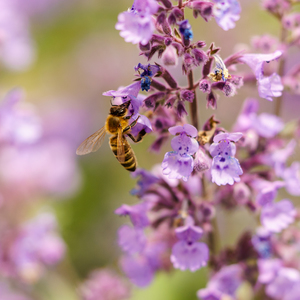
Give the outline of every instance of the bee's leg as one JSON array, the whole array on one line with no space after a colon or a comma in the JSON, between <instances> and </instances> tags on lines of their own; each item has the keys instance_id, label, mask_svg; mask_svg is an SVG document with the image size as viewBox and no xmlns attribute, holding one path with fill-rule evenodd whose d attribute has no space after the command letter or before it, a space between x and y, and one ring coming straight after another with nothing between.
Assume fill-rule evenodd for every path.
<instances>
[{"instance_id":1,"label":"bee's leg","mask_svg":"<svg viewBox=\"0 0 300 300\"><path fill-rule=\"evenodd\" d=\"M134 142L137 143L141 141L146 133L146 132L143 128L138 134L136 138L130 133L126 133L129 138Z\"/></svg>"},{"instance_id":2,"label":"bee's leg","mask_svg":"<svg viewBox=\"0 0 300 300\"><path fill-rule=\"evenodd\" d=\"M137 116L139 117L135 120L133 122L123 129L123 133L125 133L131 129L131 128L135 126L140 116Z\"/></svg>"}]
</instances>

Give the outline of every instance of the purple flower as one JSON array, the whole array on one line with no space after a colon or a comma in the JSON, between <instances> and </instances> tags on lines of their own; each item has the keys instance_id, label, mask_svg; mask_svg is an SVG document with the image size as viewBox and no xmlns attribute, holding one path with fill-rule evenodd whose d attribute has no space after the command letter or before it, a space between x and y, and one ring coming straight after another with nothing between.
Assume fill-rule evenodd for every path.
<instances>
[{"instance_id":1,"label":"purple flower","mask_svg":"<svg viewBox=\"0 0 300 300\"><path fill-rule=\"evenodd\" d=\"M171 145L174 151L166 153L163 162L162 161L163 174L167 175L171 179L178 179L182 178L185 182L192 172L194 164L192 155L198 150L199 146L198 142L194 138L198 133L196 128L188 124L183 125L185 126L176 126L169 128L169 132L174 135L177 135L171 140Z\"/></svg>"},{"instance_id":2,"label":"purple flower","mask_svg":"<svg viewBox=\"0 0 300 300\"><path fill-rule=\"evenodd\" d=\"M284 122L278 117L274 115L266 113L261 114L255 118L253 120L252 126L260 136L267 138L271 138L278 134L283 128L284 126Z\"/></svg>"},{"instance_id":3,"label":"purple flower","mask_svg":"<svg viewBox=\"0 0 300 300\"><path fill-rule=\"evenodd\" d=\"M282 93L283 87L280 76L275 73L268 77L264 77L263 68L265 62L268 63L279 58L283 54L279 50L271 54L245 54L240 57L239 60L240 61L247 64L251 68L255 75L258 82L258 89L260 97L264 98L272 102L272 97L279 97Z\"/></svg>"},{"instance_id":4,"label":"purple flower","mask_svg":"<svg viewBox=\"0 0 300 300\"><path fill-rule=\"evenodd\" d=\"M233 265L222 267L220 271L215 274L210 280L206 289L202 289L197 292L198 298L208 300L215 299L219 300L224 298L222 296L228 296L235 297L236 291L242 282L242 276L243 270L241 266L237 264ZM208 297L209 294L211 298Z\"/></svg>"},{"instance_id":5,"label":"purple flower","mask_svg":"<svg viewBox=\"0 0 300 300\"><path fill-rule=\"evenodd\" d=\"M130 218L134 226L140 228L147 227L149 224L149 220L147 216L147 208L148 204L146 203L140 203L132 206L124 205L123 205L116 210L115 209L115 213L122 216L129 215Z\"/></svg>"},{"instance_id":6,"label":"purple flower","mask_svg":"<svg viewBox=\"0 0 300 300\"><path fill-rule=\"evenodd\" d=\"M101 270L94 271L90 274L88 279L81 285L79 290L83 300L125 300L130 298L130 290L129 285L125 283L121 277L112 271L108 269L99 269Z\"/></svg>"},{"instance_id":7,"label":"purple flower","mask_svg":"<svg viewBox=\"0 0 300 300\"><path fill-rule=\"evenodd\" d=\"M139 118L135 126L134 125L130 131L130 132L132 135L137 136L139 132L143 130L147 133L151 132L152 130L152 126L149 120L146 116L138 114L131 118L129 123L131 123L139 117Z\"/></svg>"},{"instance_id":8,"label":"purple flower","mask_svg":"<svg viewBox=\"0 0 300 300\"><path fill-rule=\"evenodd\" d=\"M185 101L191 102L192 103L194 99L194 92L190 90L182 90L180 93L181 98Z\"/></svg>"},{"instance_id":9,"label":"purple flower","mask_svg":"<svg viewBox=\"0 0 300 300\"><path fill-rule=\"evenodd\" d=\"M103 93L104 96L109 96L114 98L121 98L121 103L117 103L120 104L124 103L130 100L131 102L129 108L129 112L133 114L134 115L138 114L140 106L142 105L142 102L140 98L138 98L138 94L140 90L141 86L140 87L140 82L136 82L128 86L120 88L116 91L114 90L110 90L106 92Z\"/></svg>"},{"instance_id":10,"label":"purple flower","mask_svg":"<svg viewBox=\"0 0 300 300\"><path fill-rule=\"evenodd\" d=\"M171 261L174 267L179 269L184 270L188 269L193 272L202 267L206 265L209 257L209 250L206 244L197 242L196 241L201 238L203 234L203 230L199 227L193 225L191 217L188 217L187 222L188 224L182 227L177 228L176 231L177 238L180 240L173 246L172 250Z\"/></svg>"},{"instance_id":11,"label":"purple flower","mask_svg":"<svg viewBox=\"0 0 300 300\"><path fill-rule=\"evenodd\" d=\"M137 195L139 197L143 196L144 194L151 185L154 184L159 181L158 177L157 177L153 174L150 172L140 168L139 168L134 172L132 173L132 177L136 178L134 177L140 176L140 178L137 183L137 187L131 190L131 194L133 195Z\"/></svg>"},{"instance_id":12,"label":"purple flower","mask_svg":"<svg viewBox=\"0 0 300 300\"><path fill-rule=\"evenodd\" d=\"M157 2L153 0L148 0L144 1L140 0L135 0L135 1L130 11L120 13L118 17L118 22L115 27L118 30L120 30L120 35L124 38L126 42L130 42L134 44L140 43L145 46L150 40L153 34L155 28L154 23L152 19L152 15L156 13L158 8Z\"/></svg>"},{"instance_id":13,"label":"purple flower","mask_svg":"<svg viewBox=\"0 0 300 300\"><path fill-rule=\"evenodd\" d=\"M177 66L178 62L178 57L176 51L176 49L172 46L168 46L164 52L163 51L162 57L162 61L165 66Z\"/></svg>"},{"instance_id":14,"label":"purple flower","mask_svg":"<svg viewBox=\"0 0 300 300\"><path fill-rule=\"evenodd\" d=\"M236 0L212 0L215 4L213 8L213 14L215 17L216 21L221 28L226 31L235 27L235 22L240 19L241 8L239 2Z\"/></svg>"},{"instance_id":15,"label":"purple flower","mask_svg":"<svg viewBox=\"0 0 300 300\"><path fill-rule=\"evenodd\" d=\"M273 101L272 97L280 97L284 88L282 84L281 79L279 75L275 73L268 77L263 77L258 80L258 88L259 96L266 99L270 101Z\"/></svg>"},{"instance_id":16,"label":"purple flower","mask_svg":"<svg viewBox=\"0 0 300 300\"><path fill-rule=\"evenodd\" d=\"M285 181L286 185L285 187L288 192L289 193L294 196L300 196L300 163L298 162L293 162L291 166L290 167L285 169L282 176Z\"/></svg>"},{"instance_id":17,"label":"purple flower","mask_svg":"<svg viewBox=\"0 0 300 300\"><path fill-rule=\"evenodd\" d=\"M252 181L252 186L258 193L256 197L256 203L261 206L264 206L272 203L275 199L277 195L277 190L285 186L285 183L281 181L270 182L262 179L257 179Z\"/></svg>"},{"instance_id":18,"label":"purple flower","mask_svg":"<svg viewBox=\"0 0 300 300\"><path fill-rule=\"evenodd\" d=\"M193 14L195 18L197 18L199 14L206 22L210 20L213 15L213 8L214 4L206 1L191 1L193 2L188 2L187 5L188 7L193 9Z\"/></svg>"},{"instance_id":19,"label":"purple flower","mask_svg":"<svg viewBox=\"0 0 300 300\"><path fill-rule=\"evenodd\" d=\"M34 282L40 277L45 265L52 265L58 263L64 255L65 251L65 245L63 241L56 232L56 221L54 216L49 213L45 213L39 215L34 219L29 222L22 227L19 235L12 246L11 253L11 259L19 276L24 280L30 282Z\"/></svg>"},{"instance_id":20,"label":"purple flower","mask_svg":"<svg viewBox=\"0 0 300 300\"><path fill-rule=\"evenodd\" d=\"M260 217L262 225L268 230L271 232L280 232L284 229L288 227L291 223L293 223L296 215L296 211L294 207L294 206L290 200L285 199L276 203L270 204L267 205L262 208L261 217Z\"/></svg>"},{"instance_id":21,"label":"purple flower","mask_svg":"<svg viewBox=\"0 0 300 300\"><path fill-rule=\"evenodd\" d=\"M125 225L124 225L118 229L118 243L124 252L126 252L130 254L137 253L141 252L144 248L146 244L146 237L143 232L143 230L139 228L135 228Z\"/></svg>"},{"instance_id":22,"label":"purple flower","mask_svg":"<svg viewBox=\"0 0 300 300\"><path fill-rule=\"evenodd\" d=\"M245 54L240 57L239 60L240 61L247 64L252 70L254 73L256 77L256 79L259 79L263 77L263 69L264 63L268 63L274 60L277 60L282 54L282 52L278 50L273 53L269 54Z\"/></svg>"},{"instance_id":23,"label":"purple flower","mask_svg":"<svg viewBox=\"0 0 300 300\"><path fill-rule=\"evenodd\" d=\"M145 287L149 285L153 279L154 275L154 270L149 263L146 257L142 256L137 256L133 257L129 256L126 256L122 258L120 263L123 270L129 279L136 285L140 287Z\"/></svg>"},{"instance_id":24,"label":"purple flower","mask_svg":"<svg viewBox=\"0 0 300 300\"><path fill-rule=\"evenodd\" d=\"M290 292L292 288L300 284L300 275L298 270L290 268L281 268L278 272L277 276L276 277L272 282L267 285L265 290L267 295L272 298L278 300L288 299L290 298L285 298Z\"/></svg>"},{"instance_id":25,"label":"purple flower","mask_svg":"<svg viewBox=\"0 0 300 300\"><path fill-rule=\"evenodd\" d=\"M224 185L228 184L232 185L236 182L240 181L239 174L240 176L243 172L237 159L233 157L235 155L236 149L235 145L231 141L237 142L242 136L242 133L220 133L214 137L214 143L210 146L209 150L211 155L213 156L213 160L211 170L212 178L212 182L214 182L218 185Z\"/></svg>"},{"instance_id":26,"label":"purple flower","mask_svg":"<svg viewBox=\"0 0 300 300\"><path fill-rule=\"evenodd\" d=\"M31 144L37 141L41 137L42 133L42 126L41 121L37 115L33 106L28 103L22 103L23 98L23 94L22 90L14 89L9 92L4 99L0 106L0 142L4 142L21 144L25 143L27 144Z\"/></svg>"},{"instance_id":27,"label":"purple flower","mask_svg":"<svg viewBox=\"0 0 300 300\"><path fill-rule=\"evenodd\" d=\"M273 281L276 277L278 273L278 272L282 267L282 261L279 259L259 259L258 261L258 265L259 273L258 282L262 283L263 284L267 284Z\"/></svg>"}]
</instances>

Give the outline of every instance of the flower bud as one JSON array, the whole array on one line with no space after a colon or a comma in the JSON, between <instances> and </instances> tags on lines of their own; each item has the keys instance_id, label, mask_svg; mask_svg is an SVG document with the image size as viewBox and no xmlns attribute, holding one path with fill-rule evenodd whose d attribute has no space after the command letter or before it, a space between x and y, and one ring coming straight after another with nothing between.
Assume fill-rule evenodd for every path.
<instances>
[{"instance_id":1,"label":"flower bud","mask_svg":"<svg viewBox=\"0 0 300 300\"><path fill-rule=\"evenodd\" d=\"M140 43L139 42L139 47L141 51L149 51L151 47L151 45L149 41L146 45L144 45Z\"/></svg>"},{"instance_id":2,"label":"flower bud","mask_svg":"<svg viewBox=\"0 0 300 300\"><path fill-rule=\"evenodd\" d=\"M170 96L166 102L165 101L165 106L167 106L169 108L173 107L176 100L177 100L177 96L171 96L171 98Z\"/></svg>"},{"instance_id":3,"label":"flower bud","mask_svg":"<svg viewBox=\"0 0 300 300\"><path fill-rule=\"evenodd\" d=\"M200 147L196 153L195 155L194 164L194 170L197 172L203 172L209 169L211 165L211 161L210 159L205 153L203 149L203 148Z\"/></svg>"},{"instance_id":4,"label":"flower bud","mask_svg":"<svg viewBox=\"0 0 300 300\"><path fill-rule=\"evenodd\" d=\"M177 114L179 118L181 118L188 114L185 108L184 102L182 101L178 101L177 106Z\"/></svg>"},{"instance_id":5,"label":"flower bud","mask_svg":"<svg viewBox=\"0 0 300 300\"><path fill-rule=\"evenodd\" d=\"M195 48L193 49L191 50L193 51L191 51L194 57L194 63L197 67L198 66L202 63L205 64L207 62L208 58L208 57L205 52L199 49Z\"/></svg>"},{"instance_id":6,"label":"flower bud","mask_svg":"<svg viewBox=\"0 0 300 300\"><path fill-rule=\"evenodd\" d=\"M207 103L206 107L208 107L206 108L211 107L212 109L216 109L217 107L217 100L214 93L213 92L212 90L207 96L206 101L207 99Z\"/></svg>"},{"instance_id":7,"label":"flower bud","mask_svg":"<svg viewBox=\"0 0 300 300\"><path fill-rule=\"evenodd\" d=\"M162 2L165 7L169 9L170 8L172 7L172 4L170 0L160 0L160 2Z\"/></svg>"},{"instance_id":8,"label":"flower bud","mask_svg":"<svg viewBox=\"0 0 300 300\"><path fill-rule=\"evenodd\" d=\"M240 183L236 183L233 188L233 196L237 202L238 203L242 205L243 205L249 202L251 198L251 192L248 186L244 183L242 182L238 182Z\"/></svg>"},{"instance_id":9,"label":"flower bud","mask_svg":"<svg viewBox=\"0 0 300 300\"><path fill-rule=\"evenodd\" d=\"M178 59L175 48L171 46L170 46L166 48L166 49L163 53L162 58L163 64L167 66L177 66L178 62Z\"/></svg>"},{"instance_id":10,"label":"flower bud","mask_svg":"<svg viewBox=\"0 0 300 300\"><path fill-rule=\"evenodd\" d=\"M157 18L157 23L161 25L165 22L166 18L166 14L167 13L163 12L159 14Z\"/></svg>"},{"instance_id":11,"label":"flower bud","mask_svg":"<svg viewBox=\"0 0 300 300\"><path fill-rule=\"evenodd\" d=\"M195 96L193 91L189 90L182 90L180 93L181 99L185 101L191 102L192 103L194 99L194 95Z\"/></svg>"},{"instance_id":12,"label":"flower bud","mask_svg":"<svg viewBox=\"0 0 300 300\"><path fill-rule=\"evenodd\" d=\"M196 43L196 47L198 48L202 48L206 46L206 43L203 41L199 41Z\"/></svg>"},{"instance_id":13,"label":"flower bud","mask_svg":"<svg viewBox=\"0 0 300 300\"><path fill-rule=\"evenodd\" d=\"M147 108L154 108L156 104L156 102L161 100L165 97L165 93L163 92L158 92L156 93L155 93L151 95L144 100L144 103Z\"/></svg>"}]
</instances>

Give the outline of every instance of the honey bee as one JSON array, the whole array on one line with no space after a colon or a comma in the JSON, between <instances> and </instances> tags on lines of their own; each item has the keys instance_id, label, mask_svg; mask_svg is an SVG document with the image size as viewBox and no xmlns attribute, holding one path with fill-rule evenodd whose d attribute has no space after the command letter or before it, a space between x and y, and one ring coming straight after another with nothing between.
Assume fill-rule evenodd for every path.
<instances>
[{"instance_id":1,"label":"honey bee","mask_svg":"<svg viewBox=\"0 0 300 300\"><path fill-rule=\"evenodd\" d=\"M228 71L222 59L216 54L214 54L215 62L215 67L213 72L209 74L209 77L214 81L219 81L223 80L225 82L226 80L231 78L231 76Z\"/></svg>"},{"instance_id":2,"label":"honey bee","mask_svg":"<svg viewBox=\"0 0 300 300\"><path fill-rule=\"evenodd\" d=\"M136 143L141 141L146 132L144 129L139 132L136 138L130 133L131 128L135 126L138 120L138 118L129 124L129 119L133 116L126 116L127 114L130 101L128 101L120 105L114 105L110 108L110 112L107 118L104 126L86 139L81 143L76 152L77 155L84 155L96 151L100 148L103 143L106 132L112 135L110 138L109 143L110 147L114 154L117 159L125 169L131 172L136 171L137 161L135 155L130 145L126 139L125 134L129 137Z\"/></svg>"}]
</instances>

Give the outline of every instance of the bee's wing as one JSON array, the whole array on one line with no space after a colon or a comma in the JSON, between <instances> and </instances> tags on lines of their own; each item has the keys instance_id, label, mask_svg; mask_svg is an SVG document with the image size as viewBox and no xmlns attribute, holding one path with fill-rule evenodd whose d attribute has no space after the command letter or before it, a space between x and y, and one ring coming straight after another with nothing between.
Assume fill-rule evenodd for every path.
<instances>
[{"instance_id":1,"label":"bee's wing","mask_svg":"<svg viewBox=\"0 0 300 300\"><path fill-rule=\"evenodd\" d=\"M83 141L77 149L76 152L77 155L84 155L93 152L97 151L101 146L104 140L105 135L106 131L105 132L105 127L103 127L96 132Z\"/></svg>"},{"instance_id":2,"label":"bee's wing","mask_svg":"<svg viewBox=\"0 0 300 300\"><path fill-rule=\"evenodd\" d=\"M126 162L125 161L125 150L123 142L124 137L122 131L122 127L120 126L118 130L117 145L117 158L120 163Z\"/></svg>"},{"instance_id":3,"label":"bee's wing","mask_svg":"<svg viewBox=\"0 0 300 300\"><path fill-rule=\"evenodd\" d=\"M216 54L214 55L215 59L216 69L218 69L225 70L226 68L226 67L222 59Z\"/></svg>"}]
</instances>

